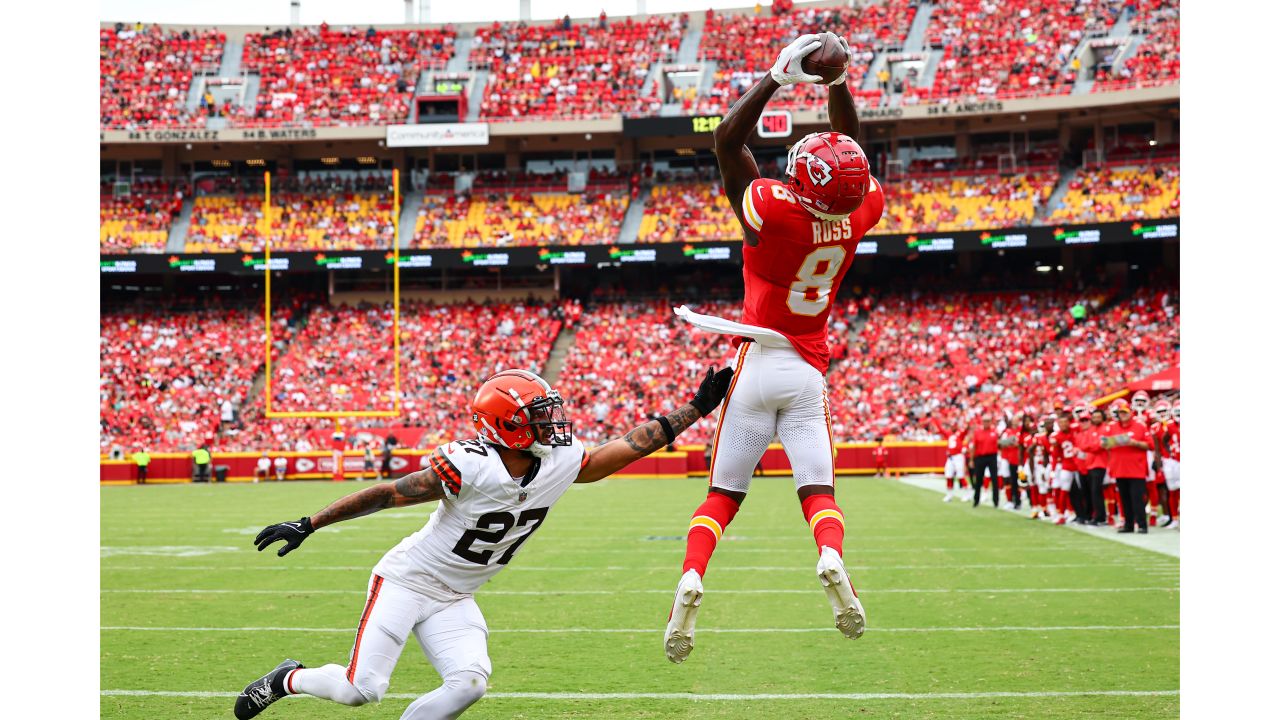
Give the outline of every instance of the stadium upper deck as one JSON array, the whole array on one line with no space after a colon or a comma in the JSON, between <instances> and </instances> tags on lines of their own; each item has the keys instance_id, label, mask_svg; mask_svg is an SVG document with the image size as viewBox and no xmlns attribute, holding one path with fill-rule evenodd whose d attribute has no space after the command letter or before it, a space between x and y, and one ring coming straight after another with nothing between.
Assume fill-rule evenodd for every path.
<instances>
[{"instance_id":1,"label":"stadium upper deck","mask_svg":"<svg viewBox=\"0 0 1280 720\"><path fill-rule=\"evenodd\" d=\"M854 49L849 84L862 106L888 111L923 104L949 105L1006 98L1046 98L1071 94L1091 97L1176 84L1179 77L1179 0L1009 0L876 0L854 10L834 2L807 3L788 11L753 8L702 13L493 25L281 28L263 34L258 28L183 28L118 23L104 24L100 31L102 130L261 128L371 127L419 120L413 99L429 92L429 79L445 71L474 100L460 120L546 120L720 114L767 68L777 47L799 32L830 28L844 33ZM780 107L814 111L824 108L824 95L804 88L779 94ZM666 72L678 70L694 84L667 83ZM243 52L235 59L223 52L234 42ZM462 43L471 49L465 59L454 52ZM228 87L238 91L216 97L212 90Z\"/></svg>"}]
</instances>

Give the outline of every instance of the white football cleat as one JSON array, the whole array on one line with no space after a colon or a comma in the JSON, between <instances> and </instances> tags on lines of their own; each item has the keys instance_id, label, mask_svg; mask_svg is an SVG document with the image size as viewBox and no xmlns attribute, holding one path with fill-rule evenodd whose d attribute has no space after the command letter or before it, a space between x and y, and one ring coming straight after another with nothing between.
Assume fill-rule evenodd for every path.
<instances>
[{"instance_id":1,"label":"white football cleat","mask_svg":"<svg viewBox=\"0 0 1280 720\"><path fill-rule=\"evenodd\" d=\"M951 502L952 498L952 494L949 490L945 495L943 499L943 502Z\"/></svg>"},{"instance_id":2,"label":"white football cleat","mask_svg":"<svg viewBox=\"0 0 1280 720\"><path fill-rule=\"evenodd\" d=\"M823 545L817 567L817 574L832 605L836 626L848 639L856 639L862 635L865 630L865 612L852 587L840 556L834 549Z\"/></svg>"},{"instance_id":3,"label":"white football cleat","mask_svg":"<svg viewBox=\"0 0 1280 720\"><path fill-rule=\"evenodd\" d=\"M695 570L691 569L684 573L677 585L673 607L664 638L665 653L669 661L678 664L683 662L692 651L696 617L704 592L699 574Z\"/></svg>"}]
</instances>

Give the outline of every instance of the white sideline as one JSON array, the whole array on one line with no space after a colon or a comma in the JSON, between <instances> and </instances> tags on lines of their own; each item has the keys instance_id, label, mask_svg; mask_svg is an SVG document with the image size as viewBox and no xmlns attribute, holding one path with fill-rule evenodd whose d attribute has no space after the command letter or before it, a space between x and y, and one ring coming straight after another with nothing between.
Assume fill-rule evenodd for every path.
<instances>
[{"instance_id":1,"label":"white sideline","mask_svg":"<svg viewBox=\"0 0 1280 720\"><path fill-rule=\"evenodd\" d=\"M929 633L934 632L1057 632L1092 631L1179 630L1181 625L1129 625L1123 626L1083 625L1079 626L1000 626L978 627L876 627L868 626L868 631L881 632ZM272 632L337 633L348 634L352 632L352 628L274 627L187 627L133 626L101 626L100 631L208 632ZM502 629L490 628L489 634L561 634L584 633L641 634L659 633L663 628L547 628ZM831 627L810 627L806 628L698 628L700 633L831 633Z\"/></svg>"},{"instance_id":2,"label":"white sideline","mask_svg":"<svg viewBox=\"0 0 1280 720\"><path fill-rule=\"evenodd\" d=\"M484 696L488 699L598 700L669 700L714 701L805 700L898 700L1038 698L1102 696L1113 697L1151 697L1180 695L1180 690L1088 690L1084 691L972 692L896 693L770 693L748 694L713 693L604 693L582 692L489 692ZM212 698L235 698L239 693L206 691L165 691L109 689L100 691L101 696L145 697L150 696ZM386 693L385 699L417 699L421 694L405 693Z\"/></svg>"},{"instance_id":3,"label":"white sideline","mask_svg":"<svg viewBox=\"0 0 1280 720\"><path fill-rule=\"evenodd\" d=\"M1111 527L1095 527L1066 523L1063 527L1081 533L1101 538L1124 545L1178 558L1180 557L1180 535L1179 531L1153 527L1149 534L1119 534ZM945 491L945 478L937 475L914 475L901 478L902 483L941 494ZM980 504L984 507L991 507L988 494L988 501ZM1001 509L1002 512L1016 512L1009 510ZM962 502L957 505L966 504Z\"/></svg>"},{"instance_id":4,"label":"white sideline","mask_svg":"<svg viewBox=\"0 0 1280 720\"><path fill-rule=\"evenodd\" d=\"M1167 592L1180 592L1179 587L1060 588L895 588L873 589L858 587L859 594L924 594L949 593L1000 594L1049 593L1108 593L1156 591ZM143 589L117 589L100 589L104 593L137 594L221 594L306 595L321 594L366 595L366 589ZM611 590L554 590L520 591L488 590L480 592L482 596L603 595L670 594L670 588L659 589ZM813 590L791 589L717 589L714 594L814 594Z\"/></svg>"}]
</instances>

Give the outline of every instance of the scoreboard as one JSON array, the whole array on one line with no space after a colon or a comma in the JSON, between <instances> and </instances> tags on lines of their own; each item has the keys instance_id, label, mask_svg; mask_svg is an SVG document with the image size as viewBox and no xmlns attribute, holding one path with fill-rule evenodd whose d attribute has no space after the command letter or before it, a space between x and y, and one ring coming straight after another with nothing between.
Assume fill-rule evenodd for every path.
<instances>
[{"instance_id":1,"label":"scoreboard","mask_svg":"<svg viewBox=\"0 0 1280 720\"><path fill-rule=\"evenodd\" d=\"M712 134L723 118L717 114L708 116L657 117L645 118L624 118L622 128L624 137L681 136Z\"/></svg>"}]
</instances>

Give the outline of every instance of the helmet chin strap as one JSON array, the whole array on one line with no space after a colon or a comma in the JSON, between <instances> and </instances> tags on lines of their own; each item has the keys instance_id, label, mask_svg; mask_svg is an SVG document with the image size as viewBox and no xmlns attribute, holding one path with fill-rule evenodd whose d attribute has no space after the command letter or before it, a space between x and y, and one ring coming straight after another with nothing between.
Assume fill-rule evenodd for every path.
<instances>
[{"instance_id":1,"label":"helmet chin strap","mask_svg":"<svg viewBox=\"0 0 1280 720\"><path fill-rule=\"evenodd\" d=\"M553 447L535 441L528 450L530 452L536 457L541 460L549 459L552 453Z\"/></svg>"}]
</instances>

